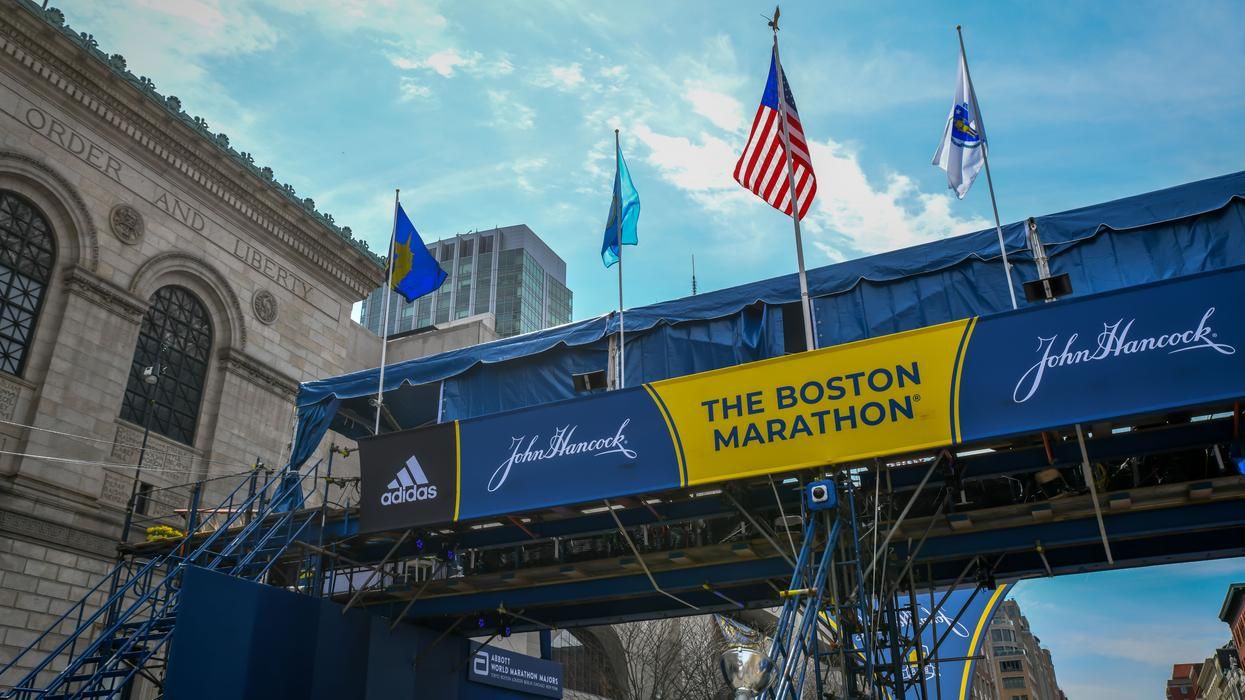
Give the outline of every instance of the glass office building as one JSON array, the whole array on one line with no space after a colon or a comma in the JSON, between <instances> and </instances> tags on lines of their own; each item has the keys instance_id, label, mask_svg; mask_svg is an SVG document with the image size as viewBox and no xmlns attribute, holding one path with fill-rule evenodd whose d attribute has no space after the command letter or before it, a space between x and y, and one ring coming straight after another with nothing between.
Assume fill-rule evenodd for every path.
<instances>
[{"instance_id":1,"label":"glass office building","mask_svg":"<svg viewBox=\"0 0 1245 700\"><path fill-rule=\"evenodd\" d=\"M390 294L389 335L445 324L483 314L493 314L495 331L504 338L570 322L572 312L572 293L566 286L566 263L527 226L523 224L463 234L429 244L428 249L449 276L438 291L409 303L397 294ZM378 335L382 334L384 287L375 290L363 301L361 323Z\"/></svg>"}]
</instances>

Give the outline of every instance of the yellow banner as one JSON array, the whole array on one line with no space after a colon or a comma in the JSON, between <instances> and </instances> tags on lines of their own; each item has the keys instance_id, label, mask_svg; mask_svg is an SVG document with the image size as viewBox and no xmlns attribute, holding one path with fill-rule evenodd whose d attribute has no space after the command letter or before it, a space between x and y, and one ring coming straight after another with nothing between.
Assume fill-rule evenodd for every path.
<instances>
[{"instance_id":1,"label":"yellow banner","mask_svg":"<svg viewBox=\"0 0 1245 700\"><path fill-rule=\"evenodd\" d=\"M966 320L716 371L656 382L649 386L668 416L682 455L684 484L693 485L948 445L955 441L955 382L973 320Z\"/></svg>"}]
</instances>

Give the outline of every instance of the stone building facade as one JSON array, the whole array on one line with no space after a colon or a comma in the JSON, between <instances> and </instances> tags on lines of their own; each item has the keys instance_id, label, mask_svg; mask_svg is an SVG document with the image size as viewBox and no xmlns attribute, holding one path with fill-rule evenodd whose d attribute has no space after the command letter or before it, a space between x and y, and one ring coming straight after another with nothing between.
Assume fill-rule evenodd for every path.
<instances>
[{"instance_id":1,"label":"stone building facade","mask_svg":"<svg viewBox=\"0 0 1245 700\"><path fill-rule=\"evenodd\" d=\"M24 0L0 0L0 327L0 656L10 659L111 566L134 479L144 424L152 426L140 479L143 490L246 470L257 458L280 465L290 440L298 382L357 369L379 358L379 339L351 320L352 305L381 283L383 261L304 199L198 119L183 112L178 98L159 94L150 80L127 71L124 57L103 53L90 35L68 28L61 12ZM164 370L154 387L143 382L142 369L156 361Z\"/></svg>"},{"instance_id":2,"label":"stone building facade","mask_svg":"<svg viewBox=\"0 0 1245 700\"><path fill-rule=\"evenodd\" d=\"M984 659L978 662L978 669L987 677L986 682L993 686L991 694L987 689L981 696L1009 700L1067 700L1064 692L1059 688L1051 654L1034 633L1016 601L1009 599L1000 603L990 622L988 635L983 644Z\"/></svg>"}]
</instances>

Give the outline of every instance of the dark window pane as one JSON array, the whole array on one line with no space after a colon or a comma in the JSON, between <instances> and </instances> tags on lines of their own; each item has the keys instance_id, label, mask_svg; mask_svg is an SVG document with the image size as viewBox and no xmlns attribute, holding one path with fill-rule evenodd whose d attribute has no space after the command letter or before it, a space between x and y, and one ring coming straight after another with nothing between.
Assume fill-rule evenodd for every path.
<instances>
[{"instance_id":1,"label":"dark window pane","mask_svg":"<svg viewBox=\"0 0 1245 700\"><path fill-rule=\"evenodd\" d=\"M41 305L50 279L55 257L55 244L45 217L30 201L13 192L0 190L0 371L19 376L23 370Z\"/></svg>"},{"instance_id":2,"label":"dark window pane","mask_svg":"<svg viewBox=\"0 0 1245 700\"><path fill-rule=\"evenodd\" d=\"M151 299L151 305L142 322L120 415L123 419L140 425L149 424L152 431L184 444L193 445L213 335L210 320L205 306L188 290L177 285L160 288ZM163 368L154 386L144 380L144 369L156 366Z\"/></svg>"}]
</instances>

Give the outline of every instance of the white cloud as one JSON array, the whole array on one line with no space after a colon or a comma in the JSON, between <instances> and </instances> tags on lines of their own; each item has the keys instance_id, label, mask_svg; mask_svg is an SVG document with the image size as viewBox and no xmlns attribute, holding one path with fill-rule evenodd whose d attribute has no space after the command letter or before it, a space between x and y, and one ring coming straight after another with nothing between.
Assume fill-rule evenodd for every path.
<instances>
[{"instance_id":1,"label":"white cloud","mask_svg":"<svg viewBox=\"0 0 1245 700\"><path fill-rule=\"evenodd\" d=\"M743 109L740 101L729 95L700 87L693 87L689 86L686 92L686 98L695 112L705 117L716 126L724 130L732 132L739 131L744 125Z\"/></svg>"},{"instance_id":2,"label":"white cloud","mask_svg":"<svg viewBox=\"0 0 1245 700\"><path fill-rule=\"evenodd\" d=\"M508 57L504 55L487 65L487 71L490 75L497 76L503 76L511 74L514 70L514 66Z\"/></svg>"},{"instance_id":3,"label":"white cloud","mask_svg":"<svg viewBox=\"0 0 1245 700\"><path fill-rule=\"evenodd\" d=\"M473 69L477 66L482 57L478 52L470 52L464 55L459 53L457 49L448 49L429 55L419 67L426 67L446 78L452 77L457 68Z\"/></svg>"},{"instance_id":4,"label":"white cloud","mask_svg":"<svg viewBox=\"0 0 1245 700\"><path fill-rule=\"evenodd\" d=\"M824 142L810 142L818 187L816 198L806 219L813 244L833 259L845 253L842 249L844 243L853 250L868 254L892 250L985 228L990 222L977 217L960 218L952 211L953 197L949 194L920 192L911 177L892 172L880 186L871 181L865 173L856 152L832 140Z\"/></svg>"},{"instance_id":5,"label":"white cloud","mask_svg":"<svg viewBox=\"0 0 1245 700\"><path fill-rule=\"evenodd\" d=\"M406 41L421 42L438 37L448 27L448 21L440 12L439 7L441 3L436 0L267 0L270 4L286 12L310 17L327 30L346 33L360 31L399 35ZM167 0L146 0L168 4Z\"/></svg>"},{"instance_id":6,"label":"white cloud","mask_svg":"<svg viewBox=\"0 0 1245 700\"><path fill-rule=\"evenodd\" d=\"M533 128L535 124L535 111L529 107L517 101L510 92L498 90L488 90L487 95L493 115L490 125L499 128L505 129L509 128L524 130Z\"/></svg>"},{"instance_id":7,"label":"white cloud","mask_svg":"<svg viewBox=\"0 0 1245 700\"><path fill-rule=\"evenodd\" d=\"M983 218L958 216L952 209L953 199L949 194L922 193L908 176L892 173L880 185L870 180L861 166L857 153L834 141L811 143L819 190L812 208L804 220L806 235L811 244L833 261L856 255L882 252L984 228L989 224ZM736 138L728 141L703 132L693 138L662 134L643 124L634 131L650 151L643 157L668 182L683 191L709 214L729 220L767 206L732 179L741 144Z\"/></svg>"},{"instance_id":8,"label":"white cloud","mask_svg":"<svg viewBox=\"0 0 1245 700\"><path fill-rule=\"evenodd\" d=\"M547 159L540 157L522 159L518 160L511 164L511 169L514 174L515 183L522 189L529 192L539 192L542 188L533 184L528 175L542 170L547 164Z\"/></svg>"},{"instance_id":9,"label":"white cloud","mask_svg":"<svg viewBox=\"0 0 1245 700\"><path fill-rule=\"evenodd\" d=\"M432 93L430 88L417 82L415 79L408 77L401 77L399 85L399 99L403 102L408 102L430 97Z\"/></svg>"},{"instance_id":10,"label":"white cloud","mask_svg":"<svg viewBox=\"0 0 1245 700\"><path fill-rule=\"evenodd\" d=\"M627 70L625 66L621 65L615 65L600 69L599 74L601 77L614 80L619 80L624 79L627 75Z\"/></svg>"},{"instance_id":11,"label":"white cloud","mask_svg":"<svg viewBox=\"0 0 1245 700\"><path fill-rule=\"evenodd\" d=\"M646 157L647 161L658 169L664 179L700 200L707 208L717 210L721 208L713 205L723 194L729 194L741 189L731 176L737 156L732 145L715 136L704 133L699 134L695 141L687 137L665 135L656 132L645 124L640 124L635 130L636 135L650 150Z\"/></svg>"},{"instance_id":12,"label":"white cloud","mask_svg":"<svg viewBox=\"0 0 1245 700\"><path fill-rule=\"evenodd\" d=\"M554 65L549 67L547 74L533 78L532 83L540 87L555 87L561 90L572 90L582 83L584 79L581 63L572 63L568 65Z\"/></svg>"},{"instance_id":13,"label":"white cloud","mask_svg":"<svg viewBox=\"0 0 1245 700\"><path fill-rule=\"evenodd\" d=\"M445 78L451 78L458 73L479 77L504 77L514 72L515 68L509 57L503 55L493 60L486 60L482 54L475 51L461 52L453 47L430 54L422 59L414 59L403 53L391 53L388 57L389 63L400 70L409 71L429 70Z\"/></svg>"}]
</instances>

